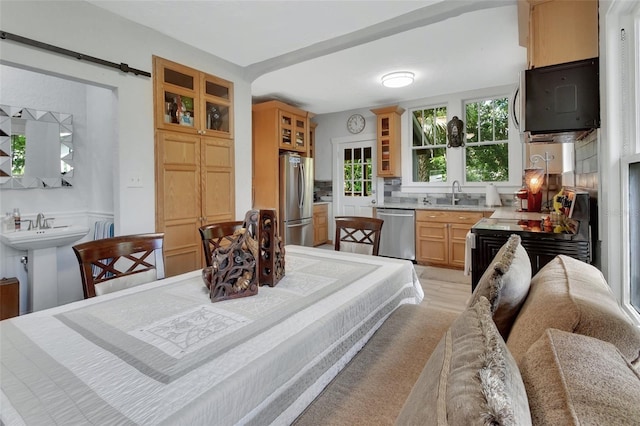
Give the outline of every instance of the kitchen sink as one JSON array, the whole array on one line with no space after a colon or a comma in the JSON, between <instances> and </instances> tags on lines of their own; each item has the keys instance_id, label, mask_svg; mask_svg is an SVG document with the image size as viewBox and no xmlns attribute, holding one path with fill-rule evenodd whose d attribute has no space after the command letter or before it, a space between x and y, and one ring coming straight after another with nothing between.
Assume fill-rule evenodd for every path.
<instances>
[{"instance_id":1,"label":"kitchen sink","mask_svg":"<svg viewBox=\"0 0 640 426\"><path fill-rule=\"evenodd\" d=\"M463 198L458 200L455 205L451 205L451 196L446 198L436 198L436 204L438 207L445 206L465 208L466 207L478 207L480 199Z\"/></svg>"}]
</instances>

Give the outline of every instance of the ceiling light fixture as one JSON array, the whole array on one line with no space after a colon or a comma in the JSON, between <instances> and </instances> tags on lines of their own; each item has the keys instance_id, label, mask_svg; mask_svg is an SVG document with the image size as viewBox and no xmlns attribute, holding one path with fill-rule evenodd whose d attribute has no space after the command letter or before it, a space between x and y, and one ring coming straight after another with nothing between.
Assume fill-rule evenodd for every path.
<instances>
[{"instance_id":1,"label":"ceiling light fixture","mask_svg":"<svg viewBox=\"0 0 640 426\"><path fill-rule=\"evenodd\" d=\"M406 71L402 71L400 72L393 72L385 75L381 77L382 84L386 87L396 88L403 87L407 86L413 83L414 79L414 73Z\"/></svg>"}]
</instances>

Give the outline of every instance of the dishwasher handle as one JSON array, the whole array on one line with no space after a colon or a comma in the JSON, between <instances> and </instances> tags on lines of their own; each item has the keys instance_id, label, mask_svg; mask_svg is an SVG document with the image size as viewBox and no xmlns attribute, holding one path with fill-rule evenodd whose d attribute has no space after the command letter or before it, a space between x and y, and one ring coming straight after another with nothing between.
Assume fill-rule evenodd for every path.
<instances>
[{"instance_id":1,"label":"dishwasher handle","mask_svg":"<svg viewBox=\"0 0 640 426\"><path fill-rule=\"evenodd\" d=\"M390 213L386 213L378 211L377 214L377 216L381 216L400 217L414 217L414 214L402 214Z\"/></svg>"}]
</instances>

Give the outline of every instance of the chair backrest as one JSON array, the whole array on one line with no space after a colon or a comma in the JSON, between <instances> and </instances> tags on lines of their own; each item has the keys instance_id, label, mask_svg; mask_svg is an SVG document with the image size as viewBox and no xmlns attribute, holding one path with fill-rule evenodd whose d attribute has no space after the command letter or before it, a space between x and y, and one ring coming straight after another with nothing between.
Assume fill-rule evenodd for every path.
<instances>
[{"instance_id":1,"label":"chair backrest","mask_svg":"<svg viewBox=\"0 0 640 426\"><path fill-rule=\"evenodd\" d=\"M72 246L79 263L85 299L164 278L164 268L163 249L164 233L159 233L122 236L91 241Z\"/></svg>"},{"instance_id":2,"label":"chair backrest","mask_svg":"<svg viewBox=\"0 0 640 426\"><path fill-rule=\"evenodd\" d=\"M379 251L380 235L384 220L370 217L348 216L341 216L335 218L336 229L335 230L334 247L336 251L344 251L357 253L370 254L377 256Z\"/></svg>"},{"instance_id":3,"label":"chair backrest","mask_svg":"<svg viewBox=\"0 0 640 426\"><path fill-rule=\"evenodd\" d=\"M243 221L231 221L205 225L199 228L202 240L204 254L207 266L212 266L212 254L218 247L226 245L233 241L232 238L235 232L243 227Z\"/></svg>"}]
</instances>

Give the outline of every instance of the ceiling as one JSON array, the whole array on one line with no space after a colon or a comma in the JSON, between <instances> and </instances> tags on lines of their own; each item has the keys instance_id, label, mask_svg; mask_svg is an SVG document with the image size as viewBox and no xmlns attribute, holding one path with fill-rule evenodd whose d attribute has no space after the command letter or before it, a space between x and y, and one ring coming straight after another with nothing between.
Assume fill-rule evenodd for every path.
<instances>
[{"instance_id":1,"label":"ceiling","mask_svg":"<svg viewBox=\"0 0 640 426\"><path fill-rule=\"evenodd\" d=\"M519 71L526 67L526 50L518 45L517 12L516 0L429 0L415 1L393 0L316 1L310 0L282 1L242 1L88 0L93 4L242 67L252 86L253 102L278 99L319 114L377 106L515 82ZM391 89L380 85L381 75L401 70L415 73L415 83L405 88Z\"/></svg>"}]
</instances>

